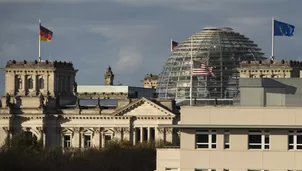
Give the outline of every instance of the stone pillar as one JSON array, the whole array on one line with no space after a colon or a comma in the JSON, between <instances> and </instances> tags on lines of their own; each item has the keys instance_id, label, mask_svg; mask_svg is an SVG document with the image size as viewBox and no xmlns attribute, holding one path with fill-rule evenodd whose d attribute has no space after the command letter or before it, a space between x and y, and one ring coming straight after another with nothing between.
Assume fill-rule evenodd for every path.
<instances>
[{"instance_id":1,"label":"stone pillar","mask_svg":"<svg viewBox=\"0 0 302 171\"><path fill-rule=\"evenodd\" d=\"M143 132L143 127L140 127L140 142L143 142L143 134L144 130Z\"/></svg>"},{"instance_id":2,"label":"stone pillar","mask_svg":"<svg viewBox=\"0 0 302 171\"><path fill-rule=\"evenodd\" d=\"M100 142L101 134L100 135L101 131L101 128L95 127L97 128L92 129L94 130L93 138L93 142L92 146L96 148L100 148L101 147L100 144L101 146Z\"/></svg>"},{"instance_id":3,"label":"stone pillar","mask_svg":"<svg viewBox=\"0 0 302 171\"><path fill-rule=\"evenodd\" d=\"M164 129L165 128L158 128L157 126L155 136L158 141L161 140L163 142L165 142Z\"/></svg>"},{"instance_id":4,"label":"stone pillar","mask_svg":"<svg viewBox=\"0 0 302 171\"><path fill-rule=\"evenodd\" d=\"M35 72L32 76L33 82L33 92L37 92L37 76Z\"/></svg>"},{"instance_id":5,"label":"stone pillar","mask_svg":"<svg viewBox=\"0 0 302 171\"><path fill-rule=\"evenodd\" d=\"M122 128L123 134L123 140L129 140L130 141L131 140L130 137L132 134L130 134L130 128L126 127L124 128Z\"/></svg>"},{"instance_id":6,"label":"stone pillar","mask_svg":"<svg viewBox=\"0 0 302 171\"><path fill-rule=\"evenodd\" d=\"M25 95L25 92L27 88L27 82L25 81L27 81L25 73L24 75L21 75L20 77L22 81L22 85L21 92L20 91L21 95Z\"/></svg>"},{"instance_id":7,"label":"stone pillar","mask_svg":"<svg viewBox=\"0 0 302 171\"><path fill-rule=\"evenodd\" d=\"M136 133L137 128L134 127L133 130L132 134L133 140L133 145L136 145L136 137L137 131Z\"/></svg>"},{"instance_id":8,"label":"stone pillar","mask_svg":"<svg viewBox=\"0 0 302 171\"><path fill-rule=\"evenodd\" d=\"M84 133L82 132L80 132L80 138L79 138L80 140L79 145L80 143L79 147L81 148L84 148L84 142L85 144L84 140L85 142L84 137ZM91 136L91 138L92 138L92 137Z\"/></svg>"},{"instance_id":9,"label":"stone pillar","mask_svg":"<svg viewBox=\"0 0 302 171\"><path fill-rule=\"evenodd\" d=\"M147 130L147 141L150 141L150 127L148 127Z\"/></svg>"},{"instance_id":10,"label":"stone pillar","mask_svg":"<svg viewBox=\"0 0 302 171\"><path fill-rule=\"evenodd\" d=\"M72 147L79 148L81 147L81 138L80 131L81 133L80 128L74 128L74 134L72 138Z\"/></svg>"},{"instance_id":11,"label":"stone pillar","mask_svg":"<svg viewBox=\"0 0 302 171\"><path fill-rule=\"evenodd\" d=\"M45 129L44 131L43 127L38 127L36 128L40 135L41 136L37 138L40 138L38 139L42 141L43 145L44 148L46 145L46 140Z\"/></svg>"},{"instance_id":12,"label":"stone pillar","mask_svg":"<svg viewBox=\"0 0 302 171\"><path fill-rule=\"evenodd\" d=\"M172 140L173 136L173 128L165 128L165 141L168 142L172 143L172 142L173 138Z\"/></svg>"},{"instance_id":13,"label":"stone pillar","mask_svg":"<svg viewBox=\"0 0 302 171\"><path fill-rule=\"evenodd\" d=\"M115 134L115 136L118 140L122 140L122 128L118 127L114 128Z\"/></svg>"},{"instance_id":14,"label":"stone pillar","mask_svg":"<svg viewBox=\"0 0 302 171\"><path fill-rule=\"evenodd\" d=\"M105 134L102 132L100 136L101 136L101 147L104 148L105 146Z\"/></svg>"}]
</instances>

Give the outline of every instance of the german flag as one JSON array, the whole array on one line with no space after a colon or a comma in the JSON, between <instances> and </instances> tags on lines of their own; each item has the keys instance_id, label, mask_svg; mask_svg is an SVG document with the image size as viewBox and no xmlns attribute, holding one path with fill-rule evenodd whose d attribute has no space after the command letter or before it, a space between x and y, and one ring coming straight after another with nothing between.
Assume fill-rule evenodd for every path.
<instances>
[{"instance_id":1,"label":"german flag","mask_svg":"<svg viewBox=\"0 0 302 171\"><path fill-rule=\"evenodd\" d=\"M44 41L49 42L51 41L53 34L54 33L50 30L44 27L40 24L40 40Z\"/></svg>"}]
</instances>

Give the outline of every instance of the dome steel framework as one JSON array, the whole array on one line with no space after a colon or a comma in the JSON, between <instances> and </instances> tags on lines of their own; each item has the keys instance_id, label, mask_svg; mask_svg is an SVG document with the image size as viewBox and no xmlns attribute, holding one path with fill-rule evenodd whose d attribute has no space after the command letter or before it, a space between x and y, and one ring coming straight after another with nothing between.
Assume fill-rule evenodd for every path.
<instances>
[{"instance_id":1,"label":"dome steel framework","mask_svg":"<svg viewBox=\"0 0 302 171\"><path fill-rule=\"evenodd\" d=\"M204 28L203 31L197 33L191 36L184 41L179 43L177 47L175 47L168 59L159 77L157 91L159 98L176 99L176 101L188 99L190 98L190 85L191 63L191 52L193 60L205 64L206 66L213 67L213 72L216 76L211 78L207 76L192 76L192 98L195 100L226 99L232 99L238 95L239 91L239 74L237 71L240 61L249 60L261 60L266 59L260 49L254 42L242 35L235 32L230 28L222 27L224 28Z\"/></svg>"}]
</instances>

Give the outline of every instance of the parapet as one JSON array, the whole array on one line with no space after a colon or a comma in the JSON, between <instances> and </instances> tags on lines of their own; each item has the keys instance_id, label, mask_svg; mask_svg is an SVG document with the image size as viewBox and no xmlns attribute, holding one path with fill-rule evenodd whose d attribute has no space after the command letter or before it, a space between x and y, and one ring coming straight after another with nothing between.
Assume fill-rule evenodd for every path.
<instances>
[{"instance_id":1,"label":"parapet","mask_svg":"<svg viewBox=\"0 0 302 171\"><path fill-rule=\"evenodd\" d=\"M240 68L253 67L284 67L301 68L302 68L302 61L296 61L292 60L288 61L282 60L279 61L275 60L260 60L258 61L242 61L240 64Z\"/></svg>"},{"instance_id":2,"label":"parapet","mask_svg":"<svg viewBox=\"0 0 302 171\"><path fill-rule=\"evenodd\" d=\"M60 61L47 61L49 60L41 61L36 61L38 60L32 61L27 61L25 60L23 61L9 60L6 65L6 68L32 68L32 69L36 68L43 69L57 68L64 69L74 69L72 62Z\"/></svg>"}]
</instances>

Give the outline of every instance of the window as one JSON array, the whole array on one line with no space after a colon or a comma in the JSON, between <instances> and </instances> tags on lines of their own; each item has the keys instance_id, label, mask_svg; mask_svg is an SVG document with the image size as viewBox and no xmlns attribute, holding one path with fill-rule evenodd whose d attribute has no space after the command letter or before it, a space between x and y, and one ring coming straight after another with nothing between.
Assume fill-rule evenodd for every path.
<instances>
[{"instance_id":1,"label":"window","mask_svg":"<svg viewBox=\"0 0 302 171\"><path fill-rule=\"evenodd\" d=\"M84 135L84 148L88 148L91 147L91 135Z\"/></svg>"},{"instance_id":2,"label":"window","mask_svg":"<svg viewBox=\"0 0 302 171\"><path fill-rule=\"evenodd\" d=\"M215 149L216 147L216 130L197 130L196 133L196 148L204 148Z\"/></svg>"},{"instance_id":3,"label":"window","mask_svg":"<svg viewBox=\"0 0 302 171\"><path fill-rule=\"evenodd\" d=\"M248 140L248 148L251 149L269 149L269 131L265 131L256 130L252 131L249 131Z\"/></svg>"},{"instance_id":4,"label":"window","mask_svg":"<svg viewBox=\"0 0 302 171\"><path fill-rule=\"evenodd\" d=\"M23 79L19 78L17 80L17 89L22 89L22 80Z\"/></svg>"},{"instance_id":5,"label":"window","mask_svg":"<svg viewBox=\"0 0 302 171\"><path fill-rule=\"evenodd\" d=\"M289 131L288 140L288 146L289 150L301 150L302 148L302 130L291 130L293 131Z\"/></svg>"},{"instance_id":6,"label":"window","mask_svg":"<svg viewBox=\"0 0 302 171\"><path fill-rule=\"evenodd\" d=\"M45 79L41 78L39 80L39 89L44 89L44 80Z\"/></svg>"},{"instance_id":7,"label":"window","mask_svg":"<svg viewBox=\"0 0 302 171\"><path fill-rule=\"evenodd\" d=\"M195 169L195 171L216 171L216 169Z\"/></svg>"},{"instance_id":8,"label":"window","mask_svg":"<svg viewBox=\"0 0 302 171\"><path fill-rule=\"evenodd\" d=\"M227 129L224 134L224 149L229 149L230 147L230 133Z\"/></svg>"},{"instance_id":9,"label":"window","mask_svg":"<svg viewBox=\"0 0 302 171\"><path fill-rule=\"evenodd\" d=\"M260 170L252 169L248 169L248 171L270 171L268 170Z\"/></svg>"},{"instance_id":10,"label":"window","mask_svg":"<svg viewBox=\"0 0 302 171\"><path fill-rule=\"evenodd\" d=\"M28 78L27 81L27 85L28 89L33 89L33 79L32 78Z\"/></svg>"},{"instance_id":11,"label":"window","mask_svg":"<svg viewBox=\"0 0 302 171\"><path fill-rule=\"evenodd\" d=\"M71 136L69 135L64 135L63 140L64 138L63 143L63 147L66 148L70 148L71 146Z\"/></svg>"}]
</instances>

